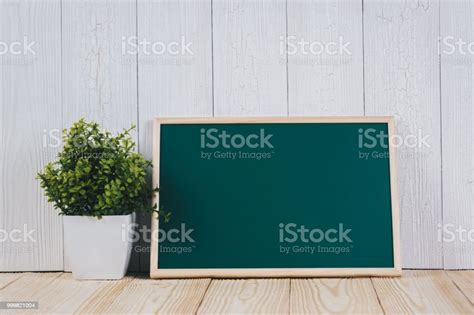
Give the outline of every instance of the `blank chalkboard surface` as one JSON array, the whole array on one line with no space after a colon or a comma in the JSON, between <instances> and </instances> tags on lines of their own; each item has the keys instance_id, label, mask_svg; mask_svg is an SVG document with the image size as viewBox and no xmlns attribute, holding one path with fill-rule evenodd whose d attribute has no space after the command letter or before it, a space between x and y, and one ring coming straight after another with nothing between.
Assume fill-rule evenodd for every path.
<instances>
[{"instance_id":1,"label":"blank chalkboard surface","mask_svg":"<svg viewBox=\"0 0 474 315\"><path fill-rule=\"evenodd\" d=\"M394 146L390 144L393 133L393 121L386 117L373 117L345 118L236 118L156 119L154 129L154 184L160 188L158 203L162 209L172 212L171 221L153 219L151 277L281 277L382 275L391 276L400 275L398 207L396 189Z\"/></svg>"}]
</instances>

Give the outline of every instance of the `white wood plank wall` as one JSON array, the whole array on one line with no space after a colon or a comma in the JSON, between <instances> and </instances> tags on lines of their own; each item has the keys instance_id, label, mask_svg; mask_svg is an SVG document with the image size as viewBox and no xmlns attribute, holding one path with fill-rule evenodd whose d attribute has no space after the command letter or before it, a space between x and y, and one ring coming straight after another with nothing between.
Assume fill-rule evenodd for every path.
<instances>
[{"instance_id":1,"label":"white wood plank wall","mask_svg":"<svg viewBox=\"0 0 474 315\"><path fill-rule=\"evenodd\" d=\"M37 171L56 156L58 150L54 140L49 137L50 132L62 128L61 75L61 7L59 1L0 1L0 39L3 52L0 56L0 100L1 104L0 119L0 177L0 271L31 270L61 270L63 266L63 248L61 219L47 202L35 178ZM6 51L5 45L13 48Z\"/></svg>"},{"instance_id":2,"label":"white wood plank wall","mask_svg":"<svg viewBox=\"0 0 474 315\"><path fill-rule=\"evenodd\" d=\"M390 115L395 117L397 125L397 132L403 138L414 135L421 138L428 136L426 144L416 145L402 145L398 150L398 164L399 168L398 179L401 213L402 260L404 267L417 267L442 268L442 243L437 240L437 225L442 222L442 213L440 109L439 57L437 51L439 28L439 1L366 1L364 8L364 37L365 101L366 115Z\"/></svg>"},{"instance_id":3,"label":"white wood plank wall","mask_svg":"<svg viewBox=\"0 0 474 315\"><path fill-rule=\"evenodd\" d=\"M408 268L474 269L474 244L467 234L474 229L474 141L473 77L474 43L474 5L468 0L331 0L323 1L301 0L121 0L117 1L47 0L0 0L0 190L0 271L68 270L68 263L64 262L61 220L47 203L34 178L37 171L48 161L52 160L60 148L56 140L60 130L81 117L98 121L114 132L135 124L139 127L135 137L140 152L151 159L151 118L156 117L181 116L288 116L389 115L395 116L399 135L406 138L412 135L427 139L418 146L402 145L398 153L403 265ZM149 258L146 242L138 242L129 269L147 271ZM28 230L34 230L32 240L16 242L4 235L14 230L23 229L25 223ZM21 53L4 47L20 41ZM466 230L463 236L450 237L457 228ZM298 46L301 41L314 44L312 50ZM467 43L463 49L454 45L457 39ZM140 218L139 224L150 224L146 218ZM447 230L442 240L443 224Z\"/></svg>"},{"instance_id":4,"label":"white wood plank wall","mask_svg":"<svg viewBox=\"0 0 474 315\"><path fill-rule=\"evenodd\" d=\"M474 224L474 99L474 82L473 78L474 56L470 53L459 50L453 52L450 45L441 45L441 92L442 152L443 170L442 174L443 186L443 220L447 227L459 228L472 231ZM474 1L457 1L453 3L443 0L440 7L441 37L449 44L460 39L469 43L474 42ZM443 247L444 267L452 269L474 269L474 240L469 240L464 234L464 240L460 238L447 239Z\"/></svg>"}]
</instances>

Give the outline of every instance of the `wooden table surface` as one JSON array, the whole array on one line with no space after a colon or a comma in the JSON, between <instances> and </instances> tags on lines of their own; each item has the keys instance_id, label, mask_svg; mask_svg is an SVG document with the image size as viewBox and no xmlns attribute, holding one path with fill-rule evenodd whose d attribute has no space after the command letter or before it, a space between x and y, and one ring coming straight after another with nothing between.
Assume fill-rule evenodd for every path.
<instances>
[{"instance_id":1,"label":"wooden table surface","mask_svg":"<svg viewBox=\"0 0 474 315\"><path fill-rule=\"evenodd\" d=\"M131 275L119 281L78 281L73 279L71 273L0 273L0 301L39 301L39 310L0 310L0 314L10 313L21 314L49 314L90 313L132 314L136 313L183 314L195 313L206 314L246 314L251 313L264 314L287 313L299 314L338 313L345 314L349 313L366 314L378 313L393 314L407 313L444 314L474 314L474 271L410 270L404 270L402 278L356 278L286 279L221 279L150 280L146 275Z\"/></svg>"}]
</instances>

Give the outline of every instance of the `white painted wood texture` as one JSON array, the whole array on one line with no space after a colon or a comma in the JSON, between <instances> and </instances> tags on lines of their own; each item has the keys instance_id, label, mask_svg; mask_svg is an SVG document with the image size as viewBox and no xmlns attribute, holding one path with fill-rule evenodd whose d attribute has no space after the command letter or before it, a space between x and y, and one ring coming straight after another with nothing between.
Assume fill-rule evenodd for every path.
<instances>
[{"instance_id":1,"label":"white painted wood texture","mask_svg":"<svg viewBox=\"0 0 474 315\"><path fill-rule=\"evenodd\" d=\"M67 127L82 117L99 122L106 128L114 133L137 124L137 77L136 56L133 52L133 47L124 46L128 39L136 35L136 8L135 1L129 0L122 0L117 2L101 1L66 1L62 3L62 99L63 125ZM135 252L131 260L130 269L137 270L139 257ZM69 270L69 264L65 255L65 270ZM135 132L131 135L137 140L139 132Z\"/></svg>"},{"instance_id":2,"label":"white painted wood texture","mask_svg":"<svg viewBox=\"0 0 474 315\"><path fill-rule=\"evenodd\" d=\"M439 29L439 1L388 1L364 1L365 111L366 115L393 115L396 120L397 134L403 139L413 135L428 136L427 145L410 147L414 142L398 146L398 181L401 217L402 261L404 267L443 268L442 243L437 240L437 226L442 223L441 181L440 95L439 60L437 49L437 41Z\"/></svg>"},{"instance_id":3,"label":"white painted wood texture","mask_svg":"<svg viewBox=\"0 0 474 315\"><path fill-rule=\"evenodd\" d=\"M363 91L363 63L362 0L355 1L351 0L333 1L288 1L287 11L288 29L288 74L289 114L296 116L306 116L310 115L319 116L364 116ZM299 42L306 43L304 47L299 46Z\"/></svg>"},{"instance_id":4,"label":"white painted wood texture","mask_svg":"<svg viewBox=\"0 0 474 315\"><path fill-rule=\"evenodd\" d=\"M67 127L81 116L99 121L114 132L137 122L139 151L151 159L151 122L153 117L265 116L394 115L399 135L428 135L429 147L411 148L404 146L398 149L399 183L402 230L402 263L404 267L423 268L473 268L473 242L443 242L437 238L442 223L473 229L474 186L473 55L438 54L438 36L453 36L469 42L473 40L473 4L466 0L380 1L241 0L233 1L214 0L178 1L155 0L87 1L34 1L0 0L0 42L22 41L24 36L34 42L35 55L0 54L1 127L0 132L0 171L1 175L0 228L6 231L23 227L24 223L36 230L37 241L33 243L0 242L0 270L63 270L62 221L47 203L34 177L44 163L53 159L58 149L48 132ZM292 43L302 40L324 43L334 41L338 45L350 42L342 54L305 54L302 50L286 55L286 35ZM130 269L148 271L149 254L134 255ZM129 45L135 35L139 42L157 43L159 52ZM162 46L177 42L171 51L161 52ZM173 49L184 44L190 48L176 54ZM141 242L136 251L147 251L147 243ZM142 218L140 223L148 225L150 221Z\"/></svg>"},{"instance_id":5,"label":"white painted wood texture","mask_svg":"<svg viewBox=\"0 0 474 315\"><path fill-rule=\"evenodd\" d=\"M280 37L286 37L286 8L285 1L248 1L241 0L221 1L213 1L213 32L214 98L214 116L287 116L287 74L285 56L280 53L279 46Z\"/></svg>"},{"instance_id":6,"label":"white painted wood texture","mask_svg":"<svg viewBox=\"0 0 474 315\"><path fill-rule=\"evenodd\" d=\"M61 128L61 64L60 1L0 1L0 40L2 44L2 53L0 57L0 100L1 104L0 119L1 123L0 162L1 179L0 184L0 271L29 270L63 270L63 248L61 220L48 204L35 178L37 173L46 163L55 157L57 150L48 136L50 130ZM23 48L33 43L30 49L19 49L19 45L14 45L14 50L5 51L4 46L19 41ZM29 237L25 230L32 232Z\"/></svg>"},{"instance_id":7,"label":"white painted wood texture","mask_svg":"<svg viewBox=\"0 0 474 315\"><path fill-rule=\"evenodd\" d=\"M82 117L97 121L114 133L137 124L137 78L136 55L131 47L123 44L130 38L136 36L136 8L135 1L127 0L112 2L105 0L93 1L65 1L62 5L62 26L63 112L64 125L68 126Z\"/></svg>"},{"instance_id":8,"label":"white painted wood texture","mask_svg":"<svg viewBox=\"0 0 474 315\"><path fill-rule=\"evenodd\" d=\"M474 102L473 94L474 90L473 69L474 56L458 49L453 51L449 45L460 39L469 43L474 42L474 26L472 20L474 16L474 3L470 1L460 1L450 2L443 0L441 4L441 38L440 42L441 72L442 135L443 179L443 221L445 228L452 232L459 228L474 232ZM474 240L469 241L468 235L464 234L463 239L458 237L453 239L449 233L443 233L446 240L443 247L444 251L444 267L454 269L474 269Z\"/></svg>"}]
</instances>

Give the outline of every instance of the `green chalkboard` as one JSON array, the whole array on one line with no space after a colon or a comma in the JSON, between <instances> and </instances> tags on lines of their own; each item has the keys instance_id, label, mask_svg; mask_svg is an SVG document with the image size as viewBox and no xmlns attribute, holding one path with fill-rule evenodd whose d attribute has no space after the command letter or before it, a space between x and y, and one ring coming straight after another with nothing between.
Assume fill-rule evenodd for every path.
<instances>
[{"instance_id":1,"label":"green chalkboard","mask_svg":"<svg viewBox=\"0 0 474 315\"><path fill-rule=\"evenodd\" d=\"M155 183L160 187L159 200L160 207L173 213L170 221L156 223L152 257L152 276L160 277L201 276L295 276L328 275L399 275L397 204L395 199L393 148L389 145L391 120L387 118L335 118L303 119L275 118L271 119L180 119L157 121L155 128Z\"/></svg>"}]
</instances>

